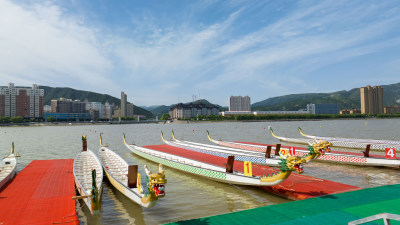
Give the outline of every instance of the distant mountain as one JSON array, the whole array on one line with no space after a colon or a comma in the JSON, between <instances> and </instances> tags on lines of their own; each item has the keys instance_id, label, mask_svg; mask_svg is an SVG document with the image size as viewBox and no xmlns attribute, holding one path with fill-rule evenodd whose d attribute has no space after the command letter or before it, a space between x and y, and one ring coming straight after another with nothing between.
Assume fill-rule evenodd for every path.
<instances>
[{"instance_id":1,"label":"distant mountain","mask_svg":"<svg viewBox=\"0 0 400 225\"><path fill-rule=\"evenodd\" d=\"M156 108L162 106L160 105L156 105L152 106L138 106L140 107L149 111L150 111Z\"/></svg>"},{"instance_id":2,"label":"distant mountain","mask_svg":"<svg viewBox=\"0 0 400 225\"><path fill-rule=\"evenodd\" d=\"M170 108L171 108L176 104L174 104L169 106L163 105L162 105L152 109L150 109L151 113L153 113L154 116L158 116L159 118L165 113L169 113ZM219 108L221 108L221 106L214 104L213 104L208 101L204 99L200 99L193 102L183 103L186 104L191 104L189 103L198 104L203 104L207 106L214 105L218 107Z\"/></svg>"},{"instance_id":3,"label":"distant mountain","mask_svg":"<svg viewBox=\"0 0 400 225\"><path fill-rule=\"evenodd\" d=\"M51 105L51 99L65 98L75 100L79 100L83 101L86 99L91 102L101 102L104 104L107 100L110 104L114 103L116 105L120 106L120 99L106 94L101 94L93 92L73 89L65 87L61 88L62 87L55 87L41 86L38 88L44 89L45 94L44 99L44 104ZM134 105L134 115L144 115L148 118L153 118L153 114L149 111L140 107Z\"/></svg>"},{"instance_id":4,"label":"distant mountain","mask_svg":"<svg viewBox=\"0 0 400 225\"><path fill-rule=\"evenodd\" d=\"M269 98L265 100L252 104L252 111L290 110L294 110L305 109L307 104L314 103L314 104L321 103L330 103L339 104L341 109L347 109L360 108L360 88L355 88L348 91L344 91L346 90L330 93L317 93L295 94ZM384 106L395 105L400 105L400 83L395 84L387 85L381 85L384 89Z\"/></svg>"}]
</instances>

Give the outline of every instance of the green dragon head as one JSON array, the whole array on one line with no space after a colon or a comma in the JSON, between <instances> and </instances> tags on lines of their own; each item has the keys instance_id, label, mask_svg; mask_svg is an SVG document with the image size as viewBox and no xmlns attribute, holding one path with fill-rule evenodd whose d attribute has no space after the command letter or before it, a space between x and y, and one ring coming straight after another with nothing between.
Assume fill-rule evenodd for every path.
<instances>
[{"instance_id":1,"label":"green dragon head","mask_svg":"<svg viewBox=\"0 0 400 225\"><path fill-rule=\"evenodd\" d=\"M145 169L147 177L147 187L148 193L151 199L152 200L156 200L161 197L165 197L165 184L167 183L167 179L165 179L165 175L161 164L159 164L159 172L157 173L153 173L148 169L146 165L145 164Z\"/></svg>"},{"instance_id":2,"label":"green dragon head","mask_svg":"<svg viewBox=\"0 0 400 225\"><path fill-rule=\"evenodd\" d=\"M310 150L310 154L324 155L326 151L327 152L331 152L330 147L332 144L327 141L318 141L320 142L313 141L312 145L310 146L308 146L308 150Z\"/></svg>"},{"instance_id":3,"label":"green dragon head","mask_svg":"<svg viewBox=\"0 0 400 225\"><path fill-rule=\"evenodd\" d=\"M285 158L281 158L281 162L279 164L281 165L281 169L279 169L283 172L295 171L299 173L303 173L304 172L302 164L305 163L305 160L297 156L290 155Z\"/></svg>"}]
</instances>

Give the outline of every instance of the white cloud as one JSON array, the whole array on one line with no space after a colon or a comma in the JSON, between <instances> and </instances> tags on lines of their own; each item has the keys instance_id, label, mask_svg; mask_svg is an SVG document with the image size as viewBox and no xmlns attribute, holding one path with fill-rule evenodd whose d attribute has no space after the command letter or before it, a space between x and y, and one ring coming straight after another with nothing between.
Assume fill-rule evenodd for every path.
<instances>
[{"instance_id":1,"label":"white cloud","mask_svg":"<svg viewBox=\"0 0 400 225\"><path fill-rule=\"evenodd\" d=\"M312 90L322 92L328 90L312 83L321 82L326 78L314 74L325 67L334 65L399 46L398 32L400 21L399 5L386 2L374 5L364 1L329 1L301 2L282 6L281 3L236 1L223 2L213 1L190 2L185 13L167 12L162 18L150 8L144 8L140 14L129 14L130 25L116 26L117 33L106 24L100 25L105 27L88 27L84 13L67 13L62 7L49 3L19 6L9 1L0 1L0 78L22 85L36 83L54 86L67 86L119 96L119 91L123 90L140 105L170 104L196 93L206 96L213 96L211 101L223 105L230 94L253 95L255 99L262 100L269 97ZM167 16L170 14L176 16L174 21ZM345 88L332 86L333 91ZM74 7L79 7L79 2L75 2ZM160 21L167 17L170 21Z\"/></svg>"},{"instance_id":2,"label":"white cloud","mask_svg":"<svg viewBox=\"0 0 400 225\"><path fill-rule=\"evenodd\" d=\"M113 82L106 77L112 69L112 65L107 58L103 56L100 50L93 31L81 25L81 22L67 16L63 14L62 9L49 3L40 4L36 4L32 6L20 6L8 1L0 1L0 72L2 79L11 79L6 81L17 83L15 85L29 85L33 83L44 85L79 87L86 87L86 89L100 91L99 86L103 86L113 87Z\"/></svg>"}]
</instances>

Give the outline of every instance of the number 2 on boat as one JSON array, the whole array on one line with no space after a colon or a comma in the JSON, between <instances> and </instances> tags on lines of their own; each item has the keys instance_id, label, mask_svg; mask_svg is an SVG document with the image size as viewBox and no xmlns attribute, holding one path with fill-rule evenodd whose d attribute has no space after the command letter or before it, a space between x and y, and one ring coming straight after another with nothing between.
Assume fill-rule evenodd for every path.
<instances>
[{"instance_id":1,"label":"number 2 on boat","mask_svg":"<svg viewBox=\"0 0 400 225\"><path fill-rule=\"evenodd\" d=\"M386 158L389 159L396 159L396 152L395 148L387 148L385 149L386 151Z\"/></svg>"},{"instance_id":2,"label":"number 2 on boat","mask_svg":"<svg viewBox=\"0 0 400 225\"><path fill-rule=\"evenodd\" d=\"M244 174L247 176L252 176L252 163L248 161L244 161Z\"/></svg>"}]
</instances>

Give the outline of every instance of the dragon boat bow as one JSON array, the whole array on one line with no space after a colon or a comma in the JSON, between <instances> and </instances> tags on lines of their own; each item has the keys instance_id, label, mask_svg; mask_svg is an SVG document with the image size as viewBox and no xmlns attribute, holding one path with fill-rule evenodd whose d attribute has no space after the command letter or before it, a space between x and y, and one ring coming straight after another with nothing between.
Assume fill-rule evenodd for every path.
<instances>
[{"instance_id":1,"label":"dragon boat bow","mask_svg":"<svg viewBox=\"0 0 400 225\"><path fill-rule=\"evenodd\" d=\"M379 150L384 150L387 148L393 148L400 149L400 142L398 141L385 140L363 139L350 138L332 137L327 137L308 135L302 132L302 128L298 127L298 130L302 136L312 139L325 140L331 142L333 146L348 148L356 148L365 149L368 144L370 147L370 149Z\"/></svg>"},{"instance_id":2,"label":"dragon boat bow","mask_svg":"<svg viewBox=\"0 0 400 225\"><path fill-rule=\"evenodd\" d=\"M172 131L172 137L173 141L166 141L163 135L163 132L161 132L161 137L162 141L168 145L183 148L189 150L217 156L226 158L229 156L235 156L235 160L242 161L248 161L256 164L274 166L279 166L281 162L279 155L271 155L267 158L264 153L243 150L241 149L211 145L200 143L179 140L175 138L174 131Z\"/></svg>"},{"instance_id":3,"label":"dragon boat bow","mask_svg":"<svg viewBox=\"0 0 400 225\"><path fill-rule=\"evenodd\" d=\"M103 145L101 134L100 137L100 144L99 155L105 174L112 185L119 191L131 200L143 207L148 208L154 207L158 199L165 196L165 185L167 181L161 164L159 164L159 173L152 173L145 164L144 167L147 178L147 182L145 188L141 184L141 175L137 171L137 165L128 165L128 163L117 154Z\"/></svg>"},{"instance_id":4,"label":"dragon boat bow","mask_svg":"<svg viewBox=\"0 0 400 225\"><path fill-rule=\"evenodd\" d=\"M369 154L369 149L361 153L336 151L334 152L330 151L330 147L325 149L319 149L324 150L323 154L319 155L318 157L314 157L314 159L326 162L366 166L372 166L395 167L400 167L400 158L390 159L384 157L386 156ZM231 147L235 147L249 150L254 151L265 151L266 144L258 144L244 143L230 142L218 141L218 144L223 145L227 145ZM292 139L299 140L304 140L305 144L311 145L312 146L317 143L322 142L309 139L303 139L289 138L278 136L274 133L271 127L269 127L270 133L275 137L281 140L289 142L297 142L295 141L291 141ZM312 150L309 145L308 150L296 149L296 155L303 158L305 154L310 154ZM335 142L328 142L333 146ZM318 154L318 152L314 151L314 154Z\"/></svg>"},{"instance_id":5,"label":"dragon boat bow","mask_svg":"<svg viewBox=\"0 0 400 225\"><path fill-rule=\"evenodd\" d=\"M92 214L96 214L96 215L100 213L102 188L103 172L101 164L98 158L92 151L87 149L87 145L86 136L82 136L83 149L76 157L74 161L73 167L73 171L74 175L76 188L80 195L73 198L74 199L83 199Z\"/></svg>"},{"instance_id":6,"label":"dragon boat bow","mask_svg":"<svg viewBox=\"0 0 400 225\"><path fill-rule=\"evenodd\" d=\"M11 152L9 155L2 160L0 162L0 190L14 178L16 174L16 170L17 162L16 157L19 157L19 155L15 154L14 151L14 143L12 143Z\"/></svg>"},{"instance_id":7,"label":"dragon boat bow","mask_svg":"<svg viewBox=\"0 0 400 225\"><path fill-rule=\"evenodd\" d=\"M178 148L170 146L165 147L159 146L155 147L155 149L140 147L133 144L127 144L124 134L123 138L125 146L137 155L147 159L164 165L173 168L221 182L241 185L262 186L271 186L279 184L286 180L293 171L300 173L304 171L302 170L304 160L296 156L284 155L281 161L281 171L273 170L278 173L265 176L259 176L245 175L245 173L233 170L233 161L233 157L228 158L228 162L226 163L226 167L215 165L207 162L212 158L216 161L220 161L224 158L213 156L208 156L202 161L189 158L190 153L184 156L179 154L180 150Z\"/></svg>"},{"instance_id":8,"label":"dragon boat bow","mask_svg":"<svg viewBox=\"0 0 400 225\"><path fill-rule=\"evenodd\" d=\"M270 152L266 155L271 155L272 152L274 155L278 155L281 150L288 152L290 150L286 148L276 147L272 147L272 145L263 145L249 144L234 142L221 141L217 141L211 138L208 129L206 133L209 140L219 145L226 146L236 149L241 149L246 152L259 152L259 154L264 155L270 147ZM317 159L325 154L330 151L330 143L326 141L318 142L314 142L310 145L309 145L307 150L296 150L295 155L305 160L305 162L309 162L312 160Z\"/></svg>"}]
</instances>

